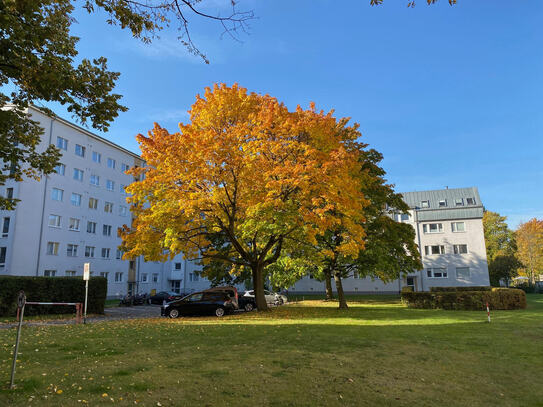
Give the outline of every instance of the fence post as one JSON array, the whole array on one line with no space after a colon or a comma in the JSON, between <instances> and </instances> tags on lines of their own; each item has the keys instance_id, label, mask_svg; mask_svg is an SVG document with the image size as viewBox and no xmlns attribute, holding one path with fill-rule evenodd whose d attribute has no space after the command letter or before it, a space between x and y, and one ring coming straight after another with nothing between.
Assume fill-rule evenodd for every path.
<instances>
[{"instance_id":1,"label":"fence post","mask_svg":"<svg viewBox=\"0 0 543 407\"><path fill-rule=\"evenodd\" d=\"M13 389L14 387L14 380L18 350L20 338L21 329L24 315L24 310L26 301L26 297L24 291L20 291L18 299L18 310L21 309L19 322L17 330L16 342L14 351L12 367L10 383L10 388Z\"/></svg>"}]
</instances>

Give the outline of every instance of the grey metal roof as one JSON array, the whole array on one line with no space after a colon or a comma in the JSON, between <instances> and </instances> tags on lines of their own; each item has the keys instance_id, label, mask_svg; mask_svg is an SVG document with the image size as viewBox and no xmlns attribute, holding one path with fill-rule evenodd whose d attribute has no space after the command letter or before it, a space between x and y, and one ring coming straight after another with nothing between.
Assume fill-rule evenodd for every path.
<instances>
[{"instance_id":1,"label":"grey metal roof","mask_svg":"<svg viewBox=\"0 0 543 407\"><path fill-rule=\"evenodd\" d=\"M404 200L410 208L417 210L417 217L419 221L424 221L468 218L482 218L483 214L483 206L478 191L477 187L470 187L466 188L462 188L408 192L402 193ZM471 198L475 200L473 204L468 205L467 198ZM428 207L422 207L424 201L428 201ZM440 206L440 201L445 201L445 206ZM457 205L457 200L461 200L462 205Z\"/></svg>"}]
</instances>

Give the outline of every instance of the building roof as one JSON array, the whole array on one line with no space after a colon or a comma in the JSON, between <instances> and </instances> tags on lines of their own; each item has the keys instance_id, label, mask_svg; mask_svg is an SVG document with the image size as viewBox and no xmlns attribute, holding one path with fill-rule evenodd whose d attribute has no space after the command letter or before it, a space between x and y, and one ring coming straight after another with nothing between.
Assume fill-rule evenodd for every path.
<instances>
[{"instance_id":1,"label":"building roof","mask_svg":"<svg viewBox=\"0 0 543 407\"><path fill-rule=\"evenodd\" d=\"M484 209L476 186L475 187L462 188L408 192L402 193L404 200L410 208L416 211L418 221L425 221L457 219L482 218ZM470 198L470 202L468 204L468 198Z\"/></svg>"},{"instance_id":2,"label":"building roof","mask_svg":"<svg viewBox=\"0 0 543 407\"><path fill-rule=\"evenodd\" d=\"M69 121L60 117L55 115L54 119L85 134L86 135L111 146L128 154L137 159L142 160L141 156L113 142L105 138L93 133L88 130ZM51 117L47 113L43 111L39 108L33 105L28 107L48 117Z\"/></svg>"}]
</instances>

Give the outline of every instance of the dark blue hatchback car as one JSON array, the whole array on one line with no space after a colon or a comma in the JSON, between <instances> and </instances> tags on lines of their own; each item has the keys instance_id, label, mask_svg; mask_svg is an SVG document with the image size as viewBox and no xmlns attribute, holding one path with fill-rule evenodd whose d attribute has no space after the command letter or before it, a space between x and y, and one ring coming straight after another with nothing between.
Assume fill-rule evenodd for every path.
<instances>
[{"instance_id":1,"label":"dark blue hatchback car","mask_svg":"<svg viewBox=\"0 0 543 407\"><path fill-rule=\"evenodd\" d=\"M198 292L189 295L181 299L170 302L161 307L161 315L175 318L185 315L201 315L210 314L220 317L234 310L234 306L230 297L224 292Z\"/></svg>"}]
</instances>

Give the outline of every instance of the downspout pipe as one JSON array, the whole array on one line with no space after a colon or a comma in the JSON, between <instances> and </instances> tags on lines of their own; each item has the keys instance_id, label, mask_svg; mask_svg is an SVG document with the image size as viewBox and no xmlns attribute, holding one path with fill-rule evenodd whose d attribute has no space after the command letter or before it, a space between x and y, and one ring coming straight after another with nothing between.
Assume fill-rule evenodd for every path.
<instances>
[{"instance_id":1,"label":"downspout pipe","mask_svg":"<svg viewBox=\"0 0 543 407\"><path fill-rule=\"evenodd\" d=\"M39 276L39 269L41 257L43 236L44 222L45 205L47 193L48 176L45 174L44 188L42 202L40 229L38 247L38 252L36 266L36 276ZM53 124L56 119L53 117L50 122L49 137L49 145L52 144L52 136Z\"/></svg>"}]
</instances>

